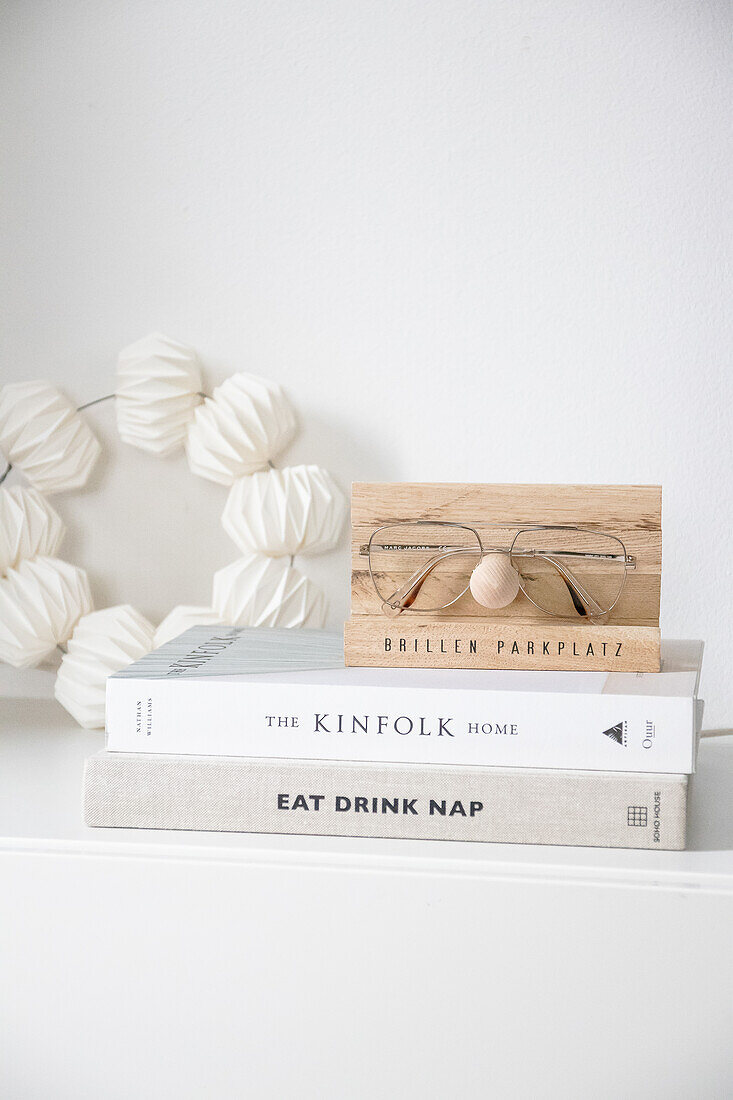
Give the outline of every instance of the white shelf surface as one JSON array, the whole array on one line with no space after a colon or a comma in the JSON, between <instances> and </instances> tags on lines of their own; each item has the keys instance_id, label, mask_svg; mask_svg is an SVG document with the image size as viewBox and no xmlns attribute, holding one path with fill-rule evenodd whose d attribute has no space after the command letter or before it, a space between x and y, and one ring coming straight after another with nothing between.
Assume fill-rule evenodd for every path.
<instances>
[{"instance_id":1,"label":"white shelf surface","mask_svg":"<svg viewBox=\"0 0 733 1100\"><path fill-rule=\"evenodd\" d=\"M729 1038L733 1027L731 928L733 884L733 737L704 740L691 808L690 849L683 853L269 835L87 829L82 820L83 760L103 746L103 734L81 731L51 698L0 698L0 893L0 1024L7 1056L0 1060L0 1097L65 1100L239 1100L244 1095L263 1100L373 1100L377 1097L554 1100L678 1099L733 1096Z\"/></svg>"},{"instance_id":2,"label":"white shelf surface","mask_svg":"<svg viewBox=\"0 0 733 1100\"><path fill-rule=\"evenodd\" d=\"M0 698L0 851L72 854L127 858L166 859L342 869L387 872L569 883L733 894L733 818L728 809L733 803L733 735L703 739L691 797L687 850L683 852L649 851L279 835L98 829L86 828L82 816L82 773L85 758L104 747L102 732L80 730L58 704L45 698Z\"/></svg>"}]
</instances>

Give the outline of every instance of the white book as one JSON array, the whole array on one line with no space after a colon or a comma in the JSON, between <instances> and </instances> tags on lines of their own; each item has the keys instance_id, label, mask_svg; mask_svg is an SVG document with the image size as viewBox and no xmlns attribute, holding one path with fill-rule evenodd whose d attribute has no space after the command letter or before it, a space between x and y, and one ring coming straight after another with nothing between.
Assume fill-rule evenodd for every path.
<instances>
[{"instance_id":1,"label":"white book","mask_svg":"<svg viewBox=\"0 0 733 1100\"><path fill-rule=\"evenodd\" d=\"M540 672L526 671L345 668L340 634L324 632L205 627L195 627L112 677L107 681L107 750L120 752L288 759L688 774L695 770L695 705L702 653L701 642L663 642L661 673Z\"/></svg>"}]
</instances>

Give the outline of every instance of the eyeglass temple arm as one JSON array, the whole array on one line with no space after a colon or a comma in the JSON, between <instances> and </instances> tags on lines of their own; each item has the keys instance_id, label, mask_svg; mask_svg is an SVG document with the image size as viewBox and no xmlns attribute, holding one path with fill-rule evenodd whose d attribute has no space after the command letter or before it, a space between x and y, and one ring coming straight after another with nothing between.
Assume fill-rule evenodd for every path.
<instances>
[{"instance_id":1,"label":"eyeglass temple arm","mask_svg":"<svg viewBox=\"0 0 733 1100\"><path fill-rule=\"evenodd\" d=\"M472 548L461 548L444 552L431 559L417 571L383 602L382 609L386 614L394 616L400 614L414 603L425 581L435 567L447 558L467 553L475 554L476 550ZM531 556L543 558L557 570L566 585L577 614L583 617L604 615L604 611L567 567L553 556L535 553Z\"/></svg>"},{"instance_id":2,"label":"eyeglass temple arm","mask_svg":"<svg viewBox=\"0 0 733 1100\"><path fill-rule=\"evenodd\" d=\"M596 616L606 614L569 569L554 557L550 555L540 555L558 571L567 588L576 611L581 617Z\"/></svg>"},{"instance_id":3,"label":"eyeglass temple arm","mask_svg":"<svg viewBox=\"0 0 733 1100\"><path fill-rule=\"evenodd\" d=\"M423 584L434 568L447 558L468 553L475 556L478 548L459 548L444 552L434 557L418 570L382 603L382 609L386 614L394 616L399 614L413 604L419 593Z\"/></svg>"}]
</instances>

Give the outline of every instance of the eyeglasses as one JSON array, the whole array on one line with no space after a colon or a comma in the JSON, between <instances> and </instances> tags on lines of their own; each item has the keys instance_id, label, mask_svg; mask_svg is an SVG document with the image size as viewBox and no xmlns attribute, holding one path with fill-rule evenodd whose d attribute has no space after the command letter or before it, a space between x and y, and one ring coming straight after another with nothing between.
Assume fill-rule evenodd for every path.
<instances>
[{"instance_id":1,"label":"eyeglasses","mask_svg":"<svg viewBox=\"0 0 733 1100\"><path fill-rule=\"evenodd\" d=\"M617 604L625 584L627 572L636 568L635 558L627 553L623 541L606 532L571 526L537 525L516 529L508 546L484 546L477 529L445 521L403 521L376 529L359 554L368 557L371 579L385 615L396 616L406 611L437 612L456 604L469 590L478 604L494 611L508 606L522 593L539 610L555 617L596 619L608 615Z\"/></svg>"}]
</instances>

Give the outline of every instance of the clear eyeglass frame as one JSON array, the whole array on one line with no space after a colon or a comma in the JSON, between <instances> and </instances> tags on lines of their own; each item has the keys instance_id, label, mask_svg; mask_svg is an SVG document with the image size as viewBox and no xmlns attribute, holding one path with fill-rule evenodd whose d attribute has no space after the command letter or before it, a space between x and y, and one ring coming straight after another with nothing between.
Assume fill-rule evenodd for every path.
<instances>
[{"instance_id":1,"label":"clear eyeglass frame","mask_svg":"<svg viewBox=\"0 0 733 1100\"><path fill-rule=\"evenodd\" d=\"M536 524L507 528L515 533L508 546L484 546L478 530L468 525L449 521L404 520L381 526L373 531L367 544L360 546L360 555L368 557L370 579L386 615L396 615L406 611L418 614L443 611L457 603L471 589L471 571L489 554L505 554L517 572L521 593L541 612L557 619L582 617L592 621L606 618L616 607L624 589L628 571L636 569L636 559L628 553L621 539L603 530L572 525ZM430 607L412 607L414 589L419 590L436 565L452 557L470 558L464 582L452 598ZM374 552L376 547L381 551L435 552L433 557L422 564L405 583L388 595L380 590ZM574 615L546 607L532 588L526 568L527 561L534 561L551 574L553 570L562 591L570 594ZM613 588L600 604L577 577L578 568L590 565L612 566L615 571ZM388 531L422 530L439 528L448 541L441 543L400 542L383 545L376 541ZM576 537L581 543L596 540L605 545L606 552L541 547L550 536L558 536L568 544ZM452 530L459 533L465 545L451 545L448 534ZM533 537L538 545L531 545Z\"/></svg>"}]
</instances>

